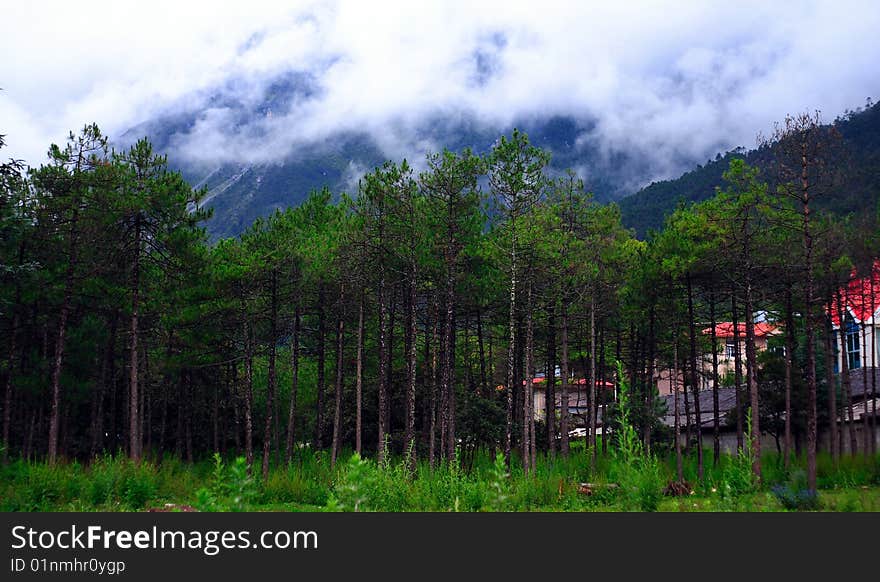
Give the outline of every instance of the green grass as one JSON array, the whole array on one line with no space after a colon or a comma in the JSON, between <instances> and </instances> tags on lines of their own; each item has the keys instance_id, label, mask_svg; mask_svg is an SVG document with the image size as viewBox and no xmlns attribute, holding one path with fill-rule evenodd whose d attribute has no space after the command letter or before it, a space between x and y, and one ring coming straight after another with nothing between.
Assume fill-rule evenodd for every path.
<instances>
[{"instance_id":1,"label":"green grass","mask_svg":"<svg viewBox=\"0 0 880 582\"><path fill-rule=\"evenodd\" d=\"M333 470L329 465L329 454L302 450L290 466L273 466L266 481L248 476L242 460L226 459L206 460L190 465L174 458L146 461L137 466L124 458L105 456L88 465L72 462L49 466L44 463L13 460L0 468L0 511L141 511L170 504L191 505L206 511L611 511L781 511L810 508L808 504L798 505L805 459L796 459L788 472L778 456L764 454L762 483L744 481L742 459L726 456L713 466L711 454L705 456L704 479L698 482L695 455L684 458L684 478L694 487L694 494L675 498L662 496L662 488L674 477L674 457L654 457L654 462L636 463L619 455L599 455L594 472L581 443L576 443L569 458L539 456L536 469L527 476L516 461L508 475L502 459L492 458L487 451L477 451L469 471L456 460L440 463L432 469L422 460L412 473L402 458L394 458L383 466L347 453ZM880 457L844 457L836 468L828 455L818 456L819 511L880 511ZM577 491L580 482L621 484L620 488L598 489L589 497Z\"/></svg>"}]
</instances>

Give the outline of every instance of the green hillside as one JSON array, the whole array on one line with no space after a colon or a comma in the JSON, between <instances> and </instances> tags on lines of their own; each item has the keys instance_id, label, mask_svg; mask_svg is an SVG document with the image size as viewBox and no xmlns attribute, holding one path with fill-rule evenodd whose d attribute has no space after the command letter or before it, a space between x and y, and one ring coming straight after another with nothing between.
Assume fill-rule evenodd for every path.
<instances>
[{"instance_id":1,"label":"green hillside","mask_svg":"<svg viewBox=\"0 0 880 582\"><path fill-rule=\"evenodd\" d=\"M818 200L817 205L840 214L846 214L876 208L880 194L880 104L869 104L865 108L849 112L835 120L834 124L844 138L844 155L842 161L847 167L844 177L828 195ZM620 201L623 223L641 237L651 230L660 228L664 220L680 202L688 203L705 200L713 196L716 188L722 185L722 175L732 158L744 157L748 163L766 170L775 153L773 146L760 150L745 151L741 148L729 152L686 173L677 179L655 182ZM763 177L769 182L773 183L773 176L768 174Z\"/></svg>"}]
</instances>

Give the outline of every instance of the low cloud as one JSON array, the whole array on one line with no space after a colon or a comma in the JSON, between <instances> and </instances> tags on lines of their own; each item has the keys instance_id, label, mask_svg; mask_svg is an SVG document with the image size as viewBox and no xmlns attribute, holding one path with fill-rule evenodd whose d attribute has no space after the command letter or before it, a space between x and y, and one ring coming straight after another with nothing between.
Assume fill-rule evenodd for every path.
<instances>
[{"instance_id":1,"label":"low cloud","mask_svg":"<svg viewBox=\"0 0 880 582\"><path fill-rule=\"evenodd\" d=\"M182 127L168 140L175 154L200 164L275 162L341 134L366 131L389 157L415 159L427 150L441 148L442 125L464 120L482 127L504 127L521 119L561 115L583 120L585 129L577 140L611 154L623 151L646 157L651 178L667 177L724 149L755 144L755 136L787 113L821 108L827 120L880 94L880 78L874 73L880 52L880 13L871 1L807 2L797 6L752 0L740 2L542 2L538 8L531 2L376 2L288 3L255 1L219 6L214 3L96 1L84 8L76 3L18 3L5 10L0 35L0 88L0 133L8 134L9 154L39 164L50 141L61 141L68 131L95 120L114 138L136 125L173 113L197 112L194 125Z\"/></svg>"}]
</instances>

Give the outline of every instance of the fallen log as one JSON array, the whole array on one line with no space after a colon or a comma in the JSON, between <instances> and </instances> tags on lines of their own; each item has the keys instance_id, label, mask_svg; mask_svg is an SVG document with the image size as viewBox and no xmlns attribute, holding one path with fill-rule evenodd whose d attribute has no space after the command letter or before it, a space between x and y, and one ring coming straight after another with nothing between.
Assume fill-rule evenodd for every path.
<instances>
[{"instance_id":1,"label":"fallen log","mask_svg":"<svg viewBox=\"0 0 880 582\"><path fill-rule=\"evenodd\" d=\"M619 488L619 484L615 483L579 483L578 489L578 493L585 495L593 495L595 492L603 490L613 490Z\"/></svg>"},{"instance_id":2,"label":"fallen log","mask_svg":"<svg viewBox=\"0 0 880 582\"><path fill-rule=\"evenodd\" d=\"M694 490L688 482L684 481L670 481L662 493L666 496L684 496L693 494Z\"/></svg>"},{"instance_id":3,"label":"fallen log","mask_svg":"<svg viewBox=\"0 0 880 582\"><path fill-rule=\"evenodd\" d=\"M147 510L149 512L199 512L195 507L188 505L181 505L170 503L166 503L163 508L154 507Z\"/></svg>"}]
</instances>

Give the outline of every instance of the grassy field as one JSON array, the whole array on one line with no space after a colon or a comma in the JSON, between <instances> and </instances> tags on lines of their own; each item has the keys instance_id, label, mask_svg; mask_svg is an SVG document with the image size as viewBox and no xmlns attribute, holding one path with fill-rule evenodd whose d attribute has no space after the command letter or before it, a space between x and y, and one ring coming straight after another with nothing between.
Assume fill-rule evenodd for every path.
<instances>
[{"instance_id":1,"label":"grassy field","mask_svg":"<svg viewBox=\"0 0 880 582\"><path fill-rule=\"evenodd\" d=\"M122 457L104 457L88 465L73 462L54 465L16 460L0 467L0 511L137 511L188 506L203 511L774 511L803 510L838 511L880 511L880 457L845 457L836 468L828 456L819 455L818 496L807 493L801 458L786 472L777 456L764 456L764 480L759 484L752 478L747 457L725 457L714 467L709 454L703 481L697 481L695 459L685 458L684 476L690 487L678 497L663 494L673 475L671 459L627 461L617 456L599 456L595 471L590 469L589 459L583 450L574 449L569 459L540 457L535 471L526 476L518 465L508 474L500 457L493 458L485 451L478 452L466 463L454 461L431 468L422 461L412 473L399 457L383 466L351 455L331 470L328 455L304 450L289 467L273 467L266 481L248 476L243 459L212 459L189 465L176 459L148 460L137 466ZM591 496L582 492L580 483L594 483Z\"/></svg>"}]
</instances>

